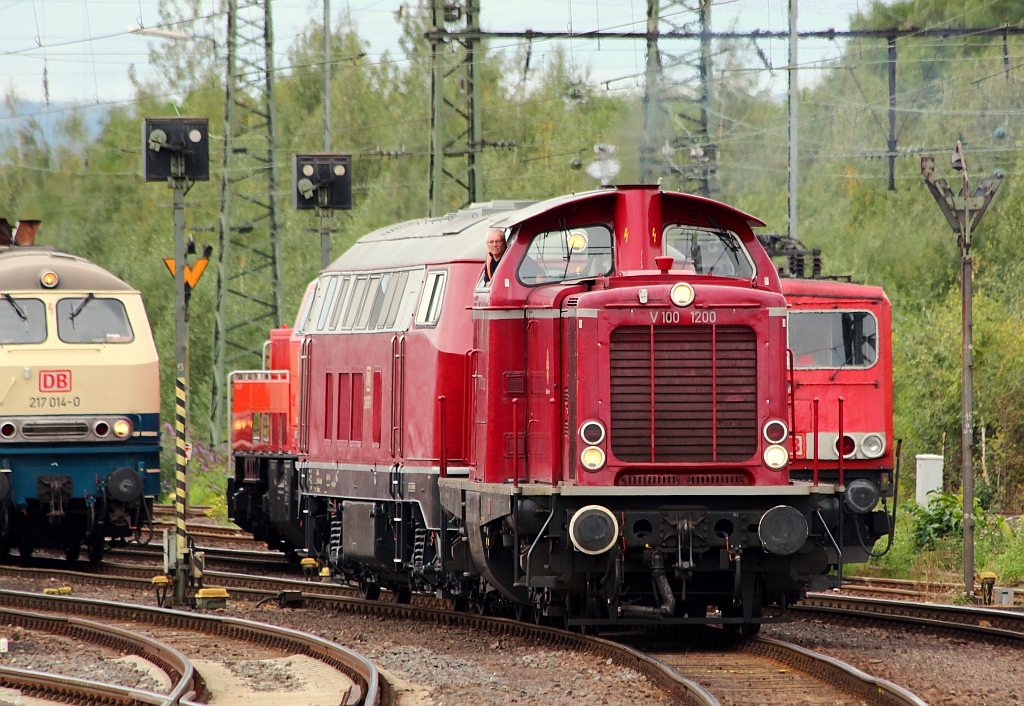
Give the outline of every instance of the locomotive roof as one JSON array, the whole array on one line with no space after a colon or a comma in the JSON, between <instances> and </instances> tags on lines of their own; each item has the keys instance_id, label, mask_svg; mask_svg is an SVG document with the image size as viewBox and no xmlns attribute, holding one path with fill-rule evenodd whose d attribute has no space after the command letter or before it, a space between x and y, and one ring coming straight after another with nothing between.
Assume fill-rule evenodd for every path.
<instances>
[{"instance_id":1,"label":"locomotive roof","mask_svg":"<svg viewBox=\"0 0 1024 706\"><path fill-rule=\"evenodd\" d=\"M781 278L783 293L788 296L816 298L847 299L862 299L881 300L887 298L882 287L825 279Z\"/></svg>"},{"instance_id":2,"label":"locomotive roof","mask_svg":"<svg viewBox=\"0 0 1024 706\"><path fill-rule=\"evenodd\" d=\"M485 238L487 232L491 227L509 228L563 205L614 196L620 187L610 187L539 201L498 200L472 205L465 209L439 218L425 218L390 225L372 232L362 237L328 267L327 271L382 269L432 263L471 260L484 261L487 252ZM673 194L713 204L717 207L736 214L754 226L763 225L760 221L727 205L693 196Z\"/></svg>"},{"instance_id":3,"label":"locomotive roof","mask_svg":"<svg viewBox=\"0 0 1024 706\"><path fill-rule=\"evenodd\" d=\"M3 291L30 290L44 290L39 279L43 271L52 270L58 275L59 283L56 290L112 291L134 291L131 286L99 266L85 259L42 246L0 248L0 287Z\"/></svg>"}]
</instances>

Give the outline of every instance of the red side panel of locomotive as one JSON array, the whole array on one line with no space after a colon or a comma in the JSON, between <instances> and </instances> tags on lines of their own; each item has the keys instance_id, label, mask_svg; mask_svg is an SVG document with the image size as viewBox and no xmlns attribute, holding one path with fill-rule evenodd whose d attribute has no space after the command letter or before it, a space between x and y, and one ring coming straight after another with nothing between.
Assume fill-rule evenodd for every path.
<instances>
[{"instance_id":1,"label":"red side panel of locomotive","mask_svg":"<svg viewBox=\"0 0 1024 706\"><path fill-rule=\"evenodd\" d=\"M821 279L783 279L783 287L789 306L789 341L794 371L793 411L794 415L792 471L796 477L805 477L812 471L815 454L826 477L834 480L839 458L839 399L843 399L843 435L842 448L845 471L857 477L860 471L877 470L892 471L894 464L892 389L891 308L882 288ZM813 434L816 406L818 437Z\"/></svg>"}]
</instances>

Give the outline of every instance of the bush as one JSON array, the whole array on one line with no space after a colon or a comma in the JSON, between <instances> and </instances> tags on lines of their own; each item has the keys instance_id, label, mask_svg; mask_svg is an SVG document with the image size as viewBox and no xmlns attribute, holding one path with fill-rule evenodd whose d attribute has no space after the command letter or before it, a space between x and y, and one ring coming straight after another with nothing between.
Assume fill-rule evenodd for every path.
<instances>
[{"instance_id":1,"label":"bush","mask_svg":"<svg viewBox=\"0 0 1024 706\"><path fill-rule=\"evenodd\" d=\"M946 537L963 538L963 496L937 491L930 491L928 495L933 497L926 506L913 505L910 509L914 519L911 529L912 546L916 549L935 549L937 541ZM1001 534L1003 521L999 516L988 514L978 496L974 497L975 530L976 541L986 536L994 537Z\"/></svg>"}]
</instances>

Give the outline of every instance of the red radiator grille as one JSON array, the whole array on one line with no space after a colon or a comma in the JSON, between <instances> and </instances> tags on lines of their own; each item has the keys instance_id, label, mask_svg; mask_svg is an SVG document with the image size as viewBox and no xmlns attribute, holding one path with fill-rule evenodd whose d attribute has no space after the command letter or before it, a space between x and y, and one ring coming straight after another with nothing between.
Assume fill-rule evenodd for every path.
<instances>
[{"instance_id":1,"label":"red radiator grille","mask_svg":"<svg viewBox=\"0 0 1024 706\"><path fill-rule=\"evenodd\" d=\"M750 481L746 475L741 473L709 473L688 475L684 474L660 473L627 473L618 477L615 485L624 486L704 486L737 485L741 486L750 485Z\"/></svg>"},{"instance_id":2,"label":"red radiator grille","mask_svg":"<svg viewBox=\"0 0 1024 706\"><path fill-rule=\"evenodd\" d=\"M756 452L758 440L757 418L756 335L749 326L621 326L612 331L610 342L612 422L611 427L612 451L619 460L631 462L745 462Z\"/></svg>"}]
</instances>

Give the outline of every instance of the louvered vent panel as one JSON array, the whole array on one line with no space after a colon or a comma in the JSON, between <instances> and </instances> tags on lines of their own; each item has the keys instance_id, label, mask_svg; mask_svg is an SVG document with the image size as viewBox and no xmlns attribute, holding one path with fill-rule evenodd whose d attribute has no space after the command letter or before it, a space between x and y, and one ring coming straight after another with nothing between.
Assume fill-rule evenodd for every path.
<instances>
[{"instance_id":1,"label":"louvered vent panel","mask_svg":"<svg viewBox=\"0 0 1024 706\"><path fill-rule=\"evenodd\" d=\"M612 416L611 440L613 453L623 462L677 462L746 461L757 451L756 337L752 328L741 326L704 326L661 327L623 326L613 330L610 341Z\"/></svg>"}]
</instances>

